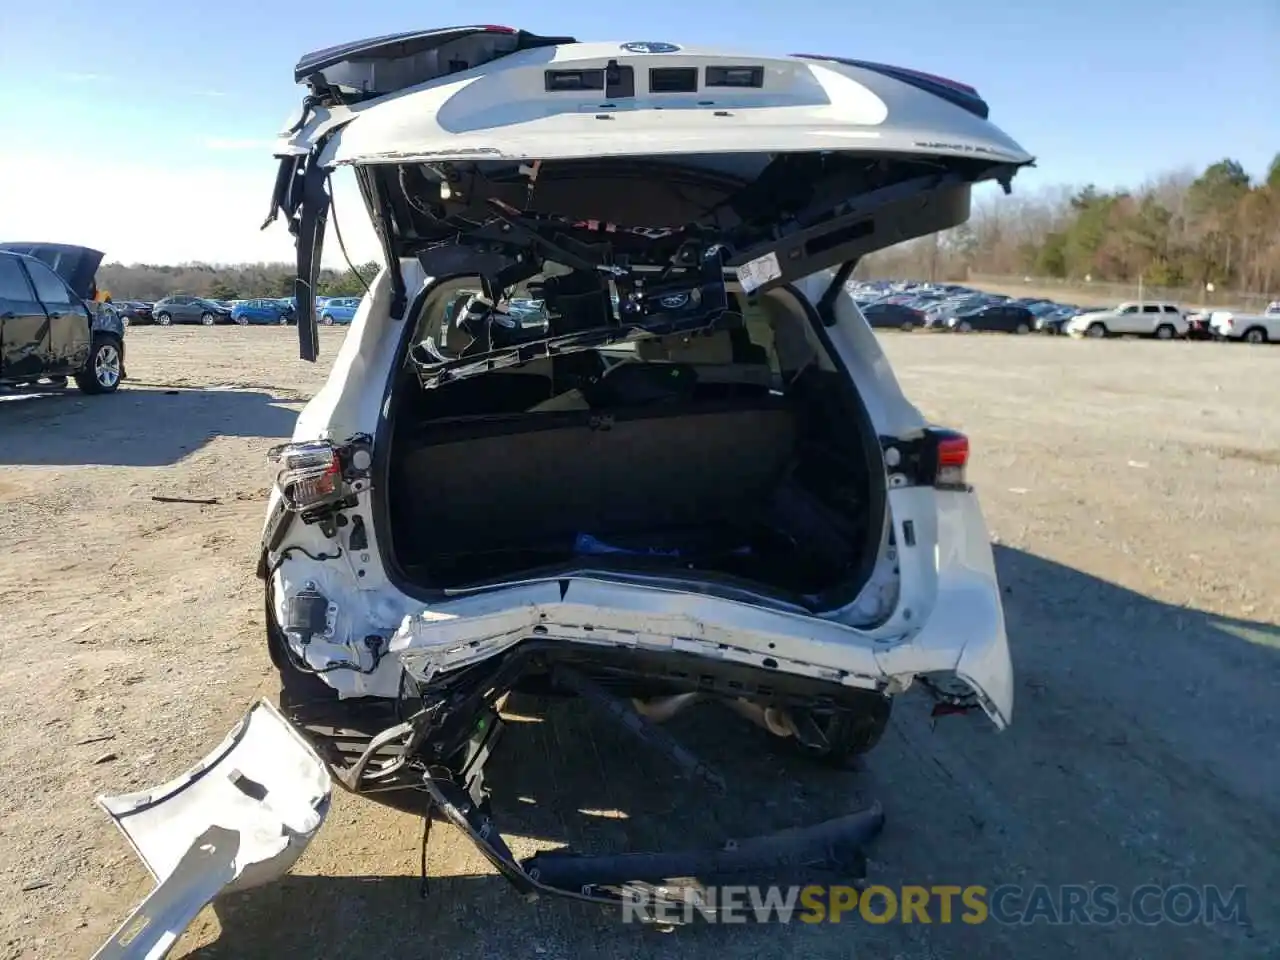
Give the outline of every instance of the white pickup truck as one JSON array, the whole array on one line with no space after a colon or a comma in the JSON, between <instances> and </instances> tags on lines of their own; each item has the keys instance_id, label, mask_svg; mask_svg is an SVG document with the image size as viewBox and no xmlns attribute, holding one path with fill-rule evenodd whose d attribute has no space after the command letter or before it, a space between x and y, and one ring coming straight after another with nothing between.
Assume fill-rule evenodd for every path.
<instances>
[{"instance_id":1,"label":"white pickup truck","mask_svg":"<svg viewBox=\"0 0 1280 960\"><path fill-rule=\"evenodd\" d=\"M1271 302L1262 314L1246 314L1227 311L1215 311L1210 318L1210 326L1214 334L1225 339L1240 340L1251 343L1280 342L1280 300Z\"/></svg>"}]
</instances>

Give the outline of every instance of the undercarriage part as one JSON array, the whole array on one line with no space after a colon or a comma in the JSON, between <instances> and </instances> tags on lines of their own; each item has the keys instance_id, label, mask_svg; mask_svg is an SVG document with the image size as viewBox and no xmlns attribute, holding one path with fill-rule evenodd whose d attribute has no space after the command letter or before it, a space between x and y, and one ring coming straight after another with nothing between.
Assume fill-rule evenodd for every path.
<instances>
[{"instance_id":1,"label":"undercarriage part","mask_svg":"<svg viewBox=\"0 0 1280 960\"><path fill-rule=\"evenodd\" d=\"M697 692L690 692L646 700L633 697L631 702L636 712L649 721L655 723L663 723L670 719L700 698L701 694Z\"/></svg>"},{"instance_id":2,"label":"undercarriage part","mask_svg":"<svg viewBox=\"0 0 1280 960\"><path fill-rule=\"evenodd\" d=\"M726 702L736 713L778 737L785 738L796 736L796 728L788 711L775 707L765 707L745 699L738 698Z\"/></svg>"},{"instance_id":3,"label":"undercarriage part","mask_svg":"<svg viewBox=\"0 0 1280 960\"><path fill-rule=\"evenodd\" d=\"M558 664L552 671L553 682L578 694L590 705L616 719L640 740L664 753L688 775L701 779L718 791L725 791L725 779L685 748L666 732L650 723L628 703L612 695L595 683L573 669Z\"/></svg>"},{"instance_id":4,"label":"undercarriage part","mask_svg":"<svg viewBox=\"0 0 1280 960\"><path fill-rule=\"evenodd\" d=\"M857 879L865 878L864 846L883 828L884 814L878 803L867 810L826 821L819 824L729 843L717 850L589 855L556 850L536 854L521 863L528 875L553 887L575 889L599 886L615 886L631 882L658 882L671 877L718 877L793 867L817 867L840 870Z\"/></svg>"},{"instance_id":5,"label":"undercarriage part","mask_svg":"<svg viewBox=\"0 0 1280 960\"><path fill-rule=\"evenodd\" d=\"M647 904L654 910L685 904L680 885L664 883L656 890L646 883L674 877L714 877L800 866L838 870L855 884L865 880L866 861L864 849L884 828L884 812L878 803L865 810L808 827L785 830L778 833L730 842L720 849L653 853L633 853L613 855L586 855L563 851L540 853L518 862L486 811L472 803L466 791L455 782L428 776L424 782L433 802L446 819L466 835L500 874L530 899L544 893L613 906L626 901L628 891L644 890ZM714 915L718 908L708 907L704 912Z\"/></svg>"}]
</instances>

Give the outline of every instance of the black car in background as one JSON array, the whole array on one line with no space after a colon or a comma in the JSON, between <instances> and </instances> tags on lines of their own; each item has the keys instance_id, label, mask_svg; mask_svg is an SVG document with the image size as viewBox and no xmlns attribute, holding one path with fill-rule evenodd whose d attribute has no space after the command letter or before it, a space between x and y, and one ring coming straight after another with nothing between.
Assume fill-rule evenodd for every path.
<instances>
[{"instance_id":1,"label":"black car in background","mask_svg":"<svg viewBox=\"0 0 1280 960\"><path fill-rule=\"evenodd\" d=\"M152 312L156 322L160 325L167 326L173 324L201 324L206 326L232 323L231 308L213 300L185 295L175 295L158 300L153 306Z\"/></svg>"},{"instance_id":2,"label":"black car in background","mask_svg":"<svg viewBox=\"0 0 1280 960\"><path fill-rule=\"evenodd\" d=\"M898 303L880 301L861 307L861 312L871 327L897 329L907 331L927 325L923 311Z\"/></svg>"},{"instance_id":3,"label":"black car in background","mask_svg":"<svg viewBox=\"0 0 1280 960\"><path fill-rule=\"evenodd\" d=\"M126 325L145 325L154 323L153 303L135 300L115 300L111 303L117 314Z\"/></svg>"},{"instance_id":4,"label":"black car in background","mask_svg":"<svg viewBox=\"0 0 1280 960\"><path fill-rule=\"evenodd\" d=\"M1035 328L1036 316L1024 306L1006 303L991 303L968 311L964 311L949 319L947 323L948 328L956 332L984 331L1023 334L1029 333Z\"/></svg>"},{"instance_id":5,"label":"black car in background","mask_svg":"<svg viewBox=\"0 0 1280 960\"><path fill-rule=\"evenodd\" d=\"M95 274L103 256L102 252L65 243L0 243L0 386L24 386L44 381L62 385L72 377L81 391L91 394L113 393L124 378L124 328L117 314L92 300L97 291Z\"/></svg>"}]
</instances>

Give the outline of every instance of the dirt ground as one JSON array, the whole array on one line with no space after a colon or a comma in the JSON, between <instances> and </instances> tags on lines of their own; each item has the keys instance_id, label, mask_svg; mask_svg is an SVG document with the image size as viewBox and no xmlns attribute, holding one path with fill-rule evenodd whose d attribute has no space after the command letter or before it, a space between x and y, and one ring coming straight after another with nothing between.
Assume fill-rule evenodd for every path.
<instances>
[{"instance_id":1,"label":"dirt ground","mask_svg":"<svg viewBox=\"0 0 1280 960\"><path fill-rule=\"evenodd\" d=\"M859 771L834 773L801 764L719 713L679 716L675 731L733 775L728 802L702 796L569 705L514 727L493 782L517 855L600 831L623 831L638 848L806 822L881 800L889 822L871 855L876 882L964 885L1106 883L1127 891L1142 883L1247 886L1247 925L1072 925L867 924L654 928L621 925L616 915L564 902L524 903L450 827L433 830L430 898L418 897L419 820L337 793L326 827L284 883L235 897L203 914L174 951L184 957L677 957L1110 958L1275 957L1280 937L1280 584L1275 572L1280 517L1280 349L1208 344L886 334L887 350L908 393L931 417L970 433L972 471L995 539L1017 680L1014 725L999 734L980 716L944 717L932 726L924 699L904 697L884 740ZM205 754L256 698L278 690L262 641L260 586L252 574L270 470L265 457L327 370L297 361L292 329L131 329L128 384L114 397L70 393L0 399L0 774L0 957L87 957L152 884L92 797L162 783ZM332 358L344 331L323 330L322 357ZM154 496L217 499L213 504L155 502Z\"/></svg>"}]
</instances>

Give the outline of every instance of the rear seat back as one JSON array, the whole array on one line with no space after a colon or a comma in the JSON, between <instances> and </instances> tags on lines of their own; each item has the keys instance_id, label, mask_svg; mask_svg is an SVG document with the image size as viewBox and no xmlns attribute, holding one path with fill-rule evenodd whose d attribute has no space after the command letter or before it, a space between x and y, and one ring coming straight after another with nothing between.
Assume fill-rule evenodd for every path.
<instances>
[{"instance_id":1,"label":"rear seat back","mask_svg":"<svg viewBox=\"0 0 1280 960\"><path fill-rule=\"evenodd\" d=\"M581 411L528 415L481 423L436 424L400 441L393 467L393 512L399 553L477 552L514 546L531 546L571 541L579 532L602 536L718 524L744 524L757 514L791 463L796 436L791 410L780 398L766 396L747 404L705 405L682 409L667 407L593 413Z\"/></svg>"}]
</instances>

